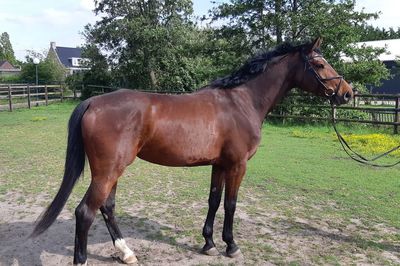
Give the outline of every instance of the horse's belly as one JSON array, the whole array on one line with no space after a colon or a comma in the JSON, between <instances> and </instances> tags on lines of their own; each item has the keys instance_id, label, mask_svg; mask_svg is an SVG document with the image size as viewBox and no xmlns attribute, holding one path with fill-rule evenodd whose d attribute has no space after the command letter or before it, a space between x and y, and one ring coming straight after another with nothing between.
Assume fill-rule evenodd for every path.
<instances>
[{"instance_id":1,"label":"horse's belly","mask_svg":"<svg viewBox=\"0 0 400 266\"><path fill-rule=\"evenodd\" d=\"M205 165L214 163L218 158L220 154L221 146L218 142L218 137L216 136L204 134L204 130L203 133L196 134L194 131L189 134L170 134L162 136L153 137L152 139L145 143L138 154L138 157L144 160L161 165L172 166L184 166Z\"/></svg>"}]
</instances>

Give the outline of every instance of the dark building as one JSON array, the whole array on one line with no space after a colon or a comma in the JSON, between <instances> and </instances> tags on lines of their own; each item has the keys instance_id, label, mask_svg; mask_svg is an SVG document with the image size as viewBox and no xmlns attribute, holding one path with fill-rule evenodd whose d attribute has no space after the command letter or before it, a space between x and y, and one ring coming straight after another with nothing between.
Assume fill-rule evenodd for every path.
<instances>
[{"instance_id":1,"label":"dark building","mask_svg":"<svg viewBox=\"0 0 400 266\"><path fill-rule=\"evenodd\" d=\"M383 62L390 71L391 77L387 80L381 80L382 84L379 86L366 86L370 89L371 93L384 94L400 94L400 39L395 39L391 40L384 40L365 42L356 44L360 46L362 45L371 46L375 48L386 48L388 52L379 56L379 60Z\"/></svg>"}]
</instances>

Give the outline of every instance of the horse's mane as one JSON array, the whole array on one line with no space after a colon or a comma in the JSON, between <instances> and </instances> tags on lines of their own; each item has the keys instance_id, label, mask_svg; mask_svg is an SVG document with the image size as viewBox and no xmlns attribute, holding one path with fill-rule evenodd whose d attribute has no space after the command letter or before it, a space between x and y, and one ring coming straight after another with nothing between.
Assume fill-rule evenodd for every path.
<instances>
[{"instance_id":1,"label":"horse's mane","mask_svg":"<svg viewBox=\"0 0 400 266\"><path fill-rule=\"evenodd\" d=\"M214 80L209 86L215 88L229 89L240 85L254 78L263 72L268 66L271 62L273 58L284 55L290 53L301 51L309 43L296 45L291 43L286 43L277 46L273 49L262 52L251 58L243 65L239 69L225 77Z\"/></svg>"}]
</instances>

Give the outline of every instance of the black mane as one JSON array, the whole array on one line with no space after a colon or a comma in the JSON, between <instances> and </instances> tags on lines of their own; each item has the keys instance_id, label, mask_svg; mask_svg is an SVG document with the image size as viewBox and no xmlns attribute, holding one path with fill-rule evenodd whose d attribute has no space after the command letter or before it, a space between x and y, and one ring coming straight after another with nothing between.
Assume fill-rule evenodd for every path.
<instances>
[{"instance_id":1,"label":"black mane","mask_svg":"<svg viewBox=\"0 0 400 266\"><path fill-rule=\"evenodd\" d=\"M242 66L236 71L225 77L214 80L210 85L211 87L218 88L227 89L235 87L240 85L254 78L263 72L274 57L281 56L290 53L301 51L308 44L294 45L291 43L283 43L275 48L259 54L250 59Z\"/></svg>"}]
</instances>

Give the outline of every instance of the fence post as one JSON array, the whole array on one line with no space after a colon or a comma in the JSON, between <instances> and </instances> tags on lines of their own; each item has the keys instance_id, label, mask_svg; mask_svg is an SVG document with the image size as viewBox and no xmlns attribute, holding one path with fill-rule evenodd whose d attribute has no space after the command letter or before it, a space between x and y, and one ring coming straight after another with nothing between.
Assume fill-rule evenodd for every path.
<instances>
[{"instance_id":1,"label":"fence post","mask_svg":"<svg viewBox=\"0 0 400 266\"><path fill-rule=\"evenodd\" d=\"M46 84L45 86L45 104L47 107L48 103L48 88Z\"/></svg>"},{"instance_id":2,"label":"fence post","mask_svg":"<svg viewBox=\"0 0 400 266\"><path fill-rule=\"evenodd\" d=\"M337 118L337 108L335 104L333 107L333 119L336 120Z\"/></svg>"},{"instance_id":3,"label":"fence post","mask_svg":"<svg viewBox=\"0 0 400 266\"><path fill-rule=\"evenodd\" d=\"M397 123L394 126L394 134L398 134L398 126L397 122L398 124L400 121L399 109L400 103L400 95L398 95L396 99L395 106L396 110L395 108L395 113L394 122Z\"/></svg>"},{"instance_id":4,"label":"fence post","mask_svg":"<svg viewBox=\"0 0 400 266\"><path fill-rule=\"evenodd\" d=\"M28 108L31 109L31 98L30 91L30 87L31 86L27 85L27 89L28 99Z\"/></svg>"},{"instance_id":5,"label":"fence post","mask_svg":"<svg viewBox=\"0 0 400 266\"><path fill-rule=\"evenodd\" d=\"M60 97L62 103L63 101L63 87L61 83L60 86L60 90L61 96L60 94L61 99Z\"/></svg>"},{"instance_id":6,"label":"fence post","mask_svg":"<svg viewBox=\"0 0 400 266\"><path fill-rule=\"evenodd\" d=\"M11 112L13 111L12 104L12 94L11 87L12 86L8 85L8 90L9 106L9 111Z\"/></svg>"}]
</instances>

